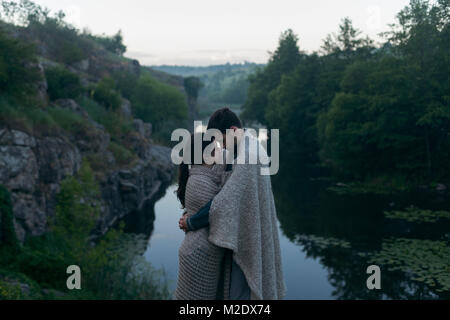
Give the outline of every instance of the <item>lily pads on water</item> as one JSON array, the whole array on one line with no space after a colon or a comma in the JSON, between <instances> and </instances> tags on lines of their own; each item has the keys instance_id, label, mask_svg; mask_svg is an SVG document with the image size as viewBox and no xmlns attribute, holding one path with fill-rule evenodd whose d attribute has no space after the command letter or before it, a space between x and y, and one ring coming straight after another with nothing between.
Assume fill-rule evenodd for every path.
<instances>
[{"instance_id":1,"label":"lily pads on water","mask_svg":"<svg viewBox=\"0 0 450 320\"><path fill-rule=\"evenodd\" d=\"M403 211L388 211L384 212L385 216L390 219L401 219L405 220L409 222L427 222L431 223L436 222L440 219L450 219L450 212L441 210L440 211L424 210L418 208L413 206L407 208Z\"/></svg>"},{"instance_id":2,"label":"lily pads on water","mask_svg":"<svg viewBox=\"0 0 450 320\"><path fill-rule=\"evenodd\" d=\"M328 238L312 235L300 235L298 236L297 237L297 241L301 241L301 240L309 242L313 242L316 246L322 249L325 249L331 247L351 248L350 242L341 239L330 237L326 237Z\"/></svg>"},{"instance_id":3,"label":"lily pads on water","mask_svg":"<svg viewBox=\"0 0 450 320\"><path fill-rule=\"evenodd\" d=\"M438 241L415 239L395 238L397 239L387 239L383 241L382 247L381 251L370 255L370 262L373 263L387 266L389 271L401 271L412 275L412 280L424 283L433 288L438 292L450 291L450 246L444 241Z\"/></svg>"}]
</instances>

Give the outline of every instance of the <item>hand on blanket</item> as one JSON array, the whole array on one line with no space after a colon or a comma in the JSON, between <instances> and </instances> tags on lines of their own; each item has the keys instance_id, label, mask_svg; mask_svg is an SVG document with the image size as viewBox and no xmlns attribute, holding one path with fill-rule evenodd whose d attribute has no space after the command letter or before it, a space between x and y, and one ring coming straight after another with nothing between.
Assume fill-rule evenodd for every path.
<instances>
[{"instance_id":1,"label":"hand on blanket","mask_svg":"<svg viewBox=\"0 0 450 320\"><path fill-rule=\"evenodd\" d=\"M187 222L186 219L187 221L187 217L185 214L180 218L179 223L179 228L185 232L189 231L188 230Z\"/></svg>"}]
</instances>

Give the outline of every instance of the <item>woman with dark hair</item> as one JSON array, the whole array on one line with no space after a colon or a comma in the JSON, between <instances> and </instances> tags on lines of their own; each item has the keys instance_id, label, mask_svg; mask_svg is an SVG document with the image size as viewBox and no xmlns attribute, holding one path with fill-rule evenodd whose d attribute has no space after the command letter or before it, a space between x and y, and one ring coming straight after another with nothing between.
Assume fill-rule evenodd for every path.
<instances>
[{"instance_id":1,"label":"woman with dark hair","mask_svg":"<svg viewBox=\"0 0 450 320\"><path fill-rule=\"evenodd\" d=\"M205 228L195 231L188 231L179 250L179 273L174 298L178 300L213 300L226 298L229 294L229 273L231 260L226 258L225 249L216 246L208 242L209 228ZM210 166L203 162L201 165L182 163L179 167L178 185L177 196L186 212L187 217L194 215L220 191L222 182L222 175L224 171L224 165L215 164ZM194 163L194 134L190 138L191 156L191 163ZM203 142L202 153L207 146L211 142Z\"/></svg>"},{"instance_id":2,"label":"woman with dark hair","mask_svg":"<svg viewBox=\"0 0 450 320\"><path fill-rule=\"evenodd\" d=\"M182 217L179 222L180 228L186 231L195 232L207 227L209 246L215 245L224 248L226 265L225 274L230 275L231 281L224 286L230 290L224 299L237 300L274 300L281 299L285 296L286 288L283 277L276 210L271 184L270 176L262 174L262 170L268 169L262 163L254 164L246 163L240 164L238 159L249 159L265 153L264 148L257 139L250 131L240 130L242 126L238 116L226 107L215 112L210 119L207 129L217 129L224 135L223 143L226 149L232 150L234 141L235 152L230 152L229 156L234 155L232 162L226 165L222 177L221 190L196 213L188 217ZM231 129L236 134L233 141L226 142L226 132ZM202 268L197 274L199 281L203 283L203 267L200 262L198 267ZM228 268L231 255L231 268Z\"/></svg>"}]
</instances>

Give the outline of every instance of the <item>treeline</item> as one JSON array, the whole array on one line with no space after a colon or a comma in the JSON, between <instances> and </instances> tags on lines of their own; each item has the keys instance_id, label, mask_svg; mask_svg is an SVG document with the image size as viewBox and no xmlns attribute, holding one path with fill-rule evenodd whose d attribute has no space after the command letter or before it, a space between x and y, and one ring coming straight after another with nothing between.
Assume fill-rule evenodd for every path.
<instances>
[{"instance_id":1,"label":"treeline","mask_svg":"<svg viewBox=\"0 0 450 320\"><path fill-rule=\"evenodd\" d=\"M310 54L300 51L297 37L290 29L280 36L279 46L264 69L251 76L248 98L244 106L243 118L257 120L268 127L280 129L281 157L285 160L284 171L301 172L304 177L328 169L334 178L350 181L358 181L386 186L391 183L397 186L450 179L450 85L449 81L450 67L449 55L450 51L449 0L439 0L432 3L422 0L413 0L397 16L397 23L387 32L383 33L385 42L379 46L367 37L363 37L348 18L343 20L338 33L330 35L324 40L321 51Z\"/></svg>"},{"instance_id":2,"label":"treeline","mask_svg":"<svg viewBox=\"0 0 450 320\"><path fill-rule=\"evenodd\" d=\"M73 26L66 21L66 16L64 12L60 11L52 15L48 9L40 6L29 0L21 0L19 1L1 1L0 6L0 19L5 23L21 28L26 29L26 38L31 42L37 39L42 42L45 42L46 46L50 51L45 54L53 59L52 60L62 63L69 64L77 62L87 58L100 46L112 53L122 56L126 51L126 47L123 43L123 39L120 29L114 36L98 35L93 35L86 29L82 31Z\"/></svg>"}]
</instances>

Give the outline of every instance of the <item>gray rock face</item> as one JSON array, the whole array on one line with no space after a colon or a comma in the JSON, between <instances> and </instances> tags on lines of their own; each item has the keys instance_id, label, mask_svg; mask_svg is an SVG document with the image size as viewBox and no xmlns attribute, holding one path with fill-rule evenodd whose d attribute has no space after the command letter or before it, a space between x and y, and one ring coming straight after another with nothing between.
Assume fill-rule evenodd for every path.
<instances>
[{"instance_id":1,"label":"gray rock face","mask_svg":"<svg viewBox=\"0 0 450 320\"><path fill-rule=\"evenodd\" d=\"M37 65L38 71L40 74L42 78L37 84L37 90L39 99L44 103L47 103L48 101L48 97L47 93L48 85L45 75L45 71L43 66L42 63L38 63Z\"/></svg>"},{"instance_id":2,"label":"gray rock face","mask_svg":"<svg viewBox=\"0 0 450 320\"><path fill-rule=\"evenodd\" d=\"M95 153L100 152L105 153L110 142L110 135L105 131L103 126L94 121L89 117L88 113L73 100L71 99L60 99L55 101L55 103L58 107L69 110L77 114L82 117L85 121L91 125L91 129L90 127L89 130L79 130L76 136L70 138L74 142L76 146L82 153L91 152Z\"/></svg>"},{"instance_id":3,"label":"gray rock face","mask_svg":"<svg viewBox=\"0 0 450 320\"><path fill-rule=\"evenodd\" d=\"M48 97L47 93L48 85L45 75L45 71L44 66L42 62L33 62L27 64L27 68L34 69L40 77L40 80L36 81L33 85L36 91L36 97L40 103L44 105L48 103Z\"/></svg>"},{"instance_id":4,"label":"gray rock face","mask_svg":"<svg viewBox=\"0 0 450 320\"><path fill-rule=\"evenodd\" d=\"M139 119L135 119L133 122L134 127L136 131L137 131L139 135L145 138L150 139L152 134L152 124L143 122L143 121Z\"/></svg>"},{"instance_id":5,"label":"gray rock face","mask_svg":"<svg viewBox=\"0 0 450 320\"><path fill-rule=\"evenodd\" d=\"M77 172L81 164L81 155L77 148L59 138L49 137L37 139L23 132L3 129L0 132L0 183L4 185L11 191L16 230L19 240L23 241L27 235L33 236L42 234L46 230L47 218L54 207L54 198L59 189L59 184L62 179Z\"/></svg>"},{"instance_id":6,"label":"gray rock face","mask_svg":"<svg viewBox=\"0 0 450 320\"><path fill-rule=\"evenodd\" d=\"M86 72L89 68L89 59L85 59L80 61L76 63L75 63L73 67L78 70L84 72Z\"/></svg>"},{"instance_id":7,"label":"gray rock face","mask_svg":"<svg viewBox=\"0 0 450 320\"><path fill-rule=\"evenodd\" d=\"M88 116L87 112L83 109L72 99L59 99L55 101L55 104L64 109L67 109L80 115L85 118L88 118Z\"/></svg>"},{"instance_id":8,"label":"gray rock face","mask_svg":"<svg viewBox=\"0 0 450 320\"><path fill-rule=\"evenodd\" d=\"M132 112L131 105L130 101L126 99L122 99L122 103L120 108L122 115L129 119L132 118Z\"/></svg>"},{"instance_id":9,"label":"gray rock face","mask_svg":"<svg viewBox=\"0 0 450 320\"><path fill-rule=\"evenodd\" d=\"M10 190L13 204L14 222L18 239L23 242L27 237L41 235L47 230L48 218L53 215L56 204L56 196L60 189L61 181L65 178L76 174L81 166L83 155L87 152L101 152L107 149L109 142L109 135L97 127L85 140L81 139L72 142L68 137L50 137L36 138L24 132L0 128L0 183ZM135 213L144 214L143 210L154 203L156 195L169 184L172 179L175 169L170 159L170 149L150 144L148 138L148 128L144 124L142 134L138 133L136 139L140 140L138 154L140 158L131 168L110 170L101 185L101 214L94 235L104 234L116 221L127 215ZM77 106L66 101L65 106L76 111Z\"/></svg>"},{"instance_id":10,"label":"gray rock face","mask_svg":"<svg viewBox=\"0 0 450 320\"><path fill-rule=\"evenodd\" d=\"M161 146L151 145L148 149L147 157L138 161L136 165L129 169L120 170L113 172L101 186L102 197L104 201L104 206L102 209L102 214L97 227L96 234L103 234L117 221L127 215L133 214L138 215L144 215L151 212L142 212L150 206L153 206L157 196L171 181L174 173L174 167L170 159L170 149Z\"/></svg>"}]
</instances>

